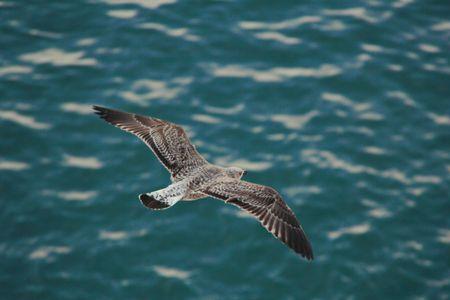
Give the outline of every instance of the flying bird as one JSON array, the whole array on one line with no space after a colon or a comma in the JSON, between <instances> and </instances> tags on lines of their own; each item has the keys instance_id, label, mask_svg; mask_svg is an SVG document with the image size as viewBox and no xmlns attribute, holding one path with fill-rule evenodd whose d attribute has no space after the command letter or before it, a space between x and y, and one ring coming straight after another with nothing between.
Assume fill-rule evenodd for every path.
<instances>
[{"instance_id":1,"label":"flying bird","mask_svg":"<svg viewBox=\"0 0 450 300\"><path fill-rule=\"evenodd\" d=\"M139 199L144 206L152 210L160 210L169 208L181 200L186 201L196 200L210 196L222 200L226 203L232 204L246 211L258 219L263 226L278 239L301 256L309 260L314 259L311 244L293 212L287 205L277 191L270 187L241 180L246 171L238 167L222 167L210 163L198 153L181 126L155 118L120 111L93 105L96 114L109 123L138 137L148 146L171 175L171 184L164 188L156 191L140 194Z\"/></svg>"}]
</instances>

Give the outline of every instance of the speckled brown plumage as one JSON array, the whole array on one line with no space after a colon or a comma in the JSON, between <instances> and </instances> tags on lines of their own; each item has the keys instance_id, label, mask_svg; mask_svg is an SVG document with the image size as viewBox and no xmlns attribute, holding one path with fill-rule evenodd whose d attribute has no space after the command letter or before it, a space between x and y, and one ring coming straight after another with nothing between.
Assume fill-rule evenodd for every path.
<instances>
[{"instance_id":1,"label":"speckled brown plumage","mask_svg":"<svg viewBox=\"0 0 450 300\"><path fill-rule=\"evenodd\" d=\"M312 246L294 214L281 197L273 188L240 180L246 171L235 167L225 168L211 164L202 157L191 143L181 126L155 118L142 116L101 107L93 106L95 112L107 122L135 135L145 142L161 162L171 174L172 184L165 188L151 193L141 194L139 198L145 207L154 210L166 209L181 200L194 200L210 196L234 205L248 212L258 219L264 227L278 239L297 253L309 260L313 259Z\"/></svg>"}]
</instances>

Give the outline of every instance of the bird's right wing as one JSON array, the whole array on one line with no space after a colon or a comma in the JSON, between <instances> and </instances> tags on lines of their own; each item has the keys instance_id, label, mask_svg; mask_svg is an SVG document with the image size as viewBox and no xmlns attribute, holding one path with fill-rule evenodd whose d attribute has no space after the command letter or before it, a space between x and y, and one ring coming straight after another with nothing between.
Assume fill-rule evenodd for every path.
<instances>
[{"instance_id":1,"label":"bird's right wing","mask_svg":"<svg viewBox=\"0 0 450 300\"><path fill-rule=\"evenodd\" d=\"M110 109L98 106L92 106L96 114L109 123L119 128L135 135L147 144L161 162L171 174L173 178L182 178L192 170L208 162L200 155L192 144L181 126L155 118L138 115Z\"/></svg>"},{"instance_id":2,"label":"bird's right wing","mask_svg":"<svg viewBox=\"0 0 450 300\"><path fill-rule=\"evenodd\" d=\"M293 212L285 203L277 191L270 187L239 180L224 178L224 179L210 186L201 192L214 197L223 200L227 203L233 204L250 213L258 219L264 227L278 239L299 254L309 260L313 260L313 253L311 245L307 237Z\"/></svg>"}]
</instances>

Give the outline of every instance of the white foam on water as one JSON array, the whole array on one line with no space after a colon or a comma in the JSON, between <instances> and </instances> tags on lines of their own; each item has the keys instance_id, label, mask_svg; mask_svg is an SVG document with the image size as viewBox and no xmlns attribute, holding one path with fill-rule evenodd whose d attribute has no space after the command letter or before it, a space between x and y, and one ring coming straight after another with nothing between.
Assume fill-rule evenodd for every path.
<instances>
[{"instance_id":1,"label":"white foam on water","mask_svg":"<svg viewBox=\"0 0 450 300\"><path fill-rule=\"evenodd\" d=\"M124 10L109 10L107 13L107 15L114 18L123 19L130 19L134 18L137 14L137 10L128 10L122 9Z\"/></svg>"},{"instance_id":2,"label":"white foam on water","mask_svg":"<svg viewBox=\"0 0 450 300\"><path fill-rule=\"evenodd\" d=\"M293 37L289 37L283 34L276 32L272 31L269 31L265 32L261 32L257 33L254 35L257 39L275 41L283 44L290 45L300 44L302 42L301 39Z\"/></svg>"},{"instance_id":3,"label":"white foam on water","mask_svg":"<svg viewBox=\"0 0 450 300\"><path fill-rule=\"evenodd\" d=\"M270 134L266 136L268 140L275 141L281 141L286 139L287 138L286 135L279 133L277 134Z\"/></svg>"},{"instance_id":4,"label":"white foam on water","mask_svg":"<svg viewBox=\"0 0 450 300\"><path fill-rule=\"evenodd\" d=\"M439 23L438 23L432 26L432 30L437 31L450 31L450 21L444 21Z\"/></svg>"},{"instance_id":5,"label":"white foam on water","mask_svg":"<svg viewBox=\"0 0 450 300\"><path fill-rule=\"evenodd\" d=\"M393 7L397 8L401 8L406 6L414 2L414 0L399 0L395 1L392 5L393 5Z\"/></svg>"},{"instance_id":6,"label":"white foam on water","mask_svg":"<svg viewBox=\"0 0 450 300\"><path fill-rule=\"evenodd\" d=\"M120 94L126 100L138 104L142 105L146 105L148 101L155 100L171 100L175 98L183 91L185 86L189 85L193 79L189 77L180 77L172 80L168 82L158 80L146 79L139 79L133 83L130 91L125 91Z\"/></svg>"},{"instance_id":7,"label":"white foam on water","mask_svg":"<svg viewBox=\"0 0 450 300\"><path fill-rule=\"evenodd\" d=\"M389 179L398 181L405 184L411 184L412 181L402 172L396 169L378 170L367 166L354 164L348 162L344 160L340 159L332 153L328 151L324 151L312 149L303 149L300 154L303 160L310 163L322 168L338 169L349 173L354 174L364 173Z\"/></svg>"},{"instance_id":8,"label":"white foam on water","mask_svg":"<svg viewBox=\"0 0 450 300\"><path fill-rule=\"evenodd\" d=\"M311 149L306 149L301 151L301 155L304 160L311 163L318 165L319 167L326 168L340 169L350 173L358 174L359 173L370 173L375 171L369 167L365 166L352 164L338 158L332 153L328 151L322 151Z\"/></svg>"},{"instance_id":9,"label":"white foam on water","mask_svg":"<svg viewBox=\"0 0 450 300\"><path fill-rule=\"evenodd\" d=\"M101 48L96 48L95 53L98 54L117 54L121 52L122 52L122 48L117 48L119 47L114 48L108 47L99 47Z\"/></svg>"},{"instance_id":10,"label":"white foam on water","mask_svg":"<svg viewBox=\"0 0 450 300\"><path fill-rule=\"evenodd\" d=\"M104 240L118 241L123 240L134 237L141 237L147 234L148 232L145 228L140 230L130 232L124 231L116 231L100 230L99 235L99 239Z\"/></svg>"},{"instance_id":11,"label":"white foam on water","mask_svg":"<svg viewBox=\"0 0 450 300\"><path fill-rule=\"evenodd\" d=\"M17 161L0 160L0 170L11 171L21 171L30 168L30 166L28 163Z\"/></svg>"},{"instance_id":12,"label":"white foam on water","mask_svg":"<svg viewBox=\"0 0 450 300\"><path fill-rule=\"evenodd\" d=\"M256 127L252 127L250 130L250 132L255 133L253 134L258 134L264 131L264 127L262 126L254 126Z\"/></svg>"},{"instance_id":13,"label":"white foam on water","mask_svg":"<svg viewBox=\"0 0 450 300\"><path fill-rule=\"evenodd\" d=\"M9 2L0 1L0 7L10 7L14 6L14 4Z\"/></svg>"},{"instance_id":14,"label":"white foam on water","mask_svg":"<svg viewBox=\"0 0 450 300\"><path fill-rule=\"evenodd\" d=\"M234 215L240 218L245 218L254 219L254 216L248 212L244 210L240 209L239 210L235 210L235 211Z\"/></svg>"},{"instance_id":15,"label":"white foam on water","mask_svg":"<svg viewBox=\"0 0 450 300\"><path fill-rule=\"evenodd\" d=\"M36 29L32 29L28 32L30 35L43 37L57 39L61 38L64 35L57 33L44 31Z\"/></svg>"},{"instance_id":16,"label":"white foam on water","mask_svg":"<svg viewBox=\"0 0 450 300\"><path fill-rule=\"evenodd\" d=\"M342 110L338 109L334 111L336 115L342 118L347 118L348 114L348 113Z\"/></svg>"},{"instance_id":17,"label":"white foam on water","mask_svg":"<svg viewBox=\"0 0 450 300\"><path fill-rule=\"evenodd\" d=\"M428 113L427 115L435 124L440 125L450 125L450 116L446 115L440 115L433 113Z\"/></svg>"},{"instance_id":18,"label":"white foam on water","mask_svg":"<svg viewBox=\"0 0 450 300\"><path fill-rule=\"evenodd\" d=\"M365 66L367 62L373 60L373 57L369 54L365 52L361 52L363 53L358 54L355 59L351 60L344 64L345 68L350 69L360 69Z\"/></svg>"},{"instance_id":19,"label":"white foam on water","mask_svg":"<svg viewBox=\"0 0 450 300\"><path fill-rule=\"evenodd\" d=\"M302 115L295 115L279 114L275 114L270 117L271 120L275 122L281 123L282 125L288 129L297 130L301 129L316 116L319 115L319 111L314 110Z\"/></svg>"},{"instance_id":20,"label":"white foam on water","mask_svg":"<svg viewBox=\"0 0 450 300\"><path fill-rule=\"evenodd\" d=\"M53 259L55 255L58 255L70 253L72 249L70 247L64 246L44 246L35 250L31 253L30 253L28 257L32 260Z\"/></svg>"},{"instance_id":21,"label":"white foam on water","mask_svg":"<svg viewBox=\"0 0 450 300\"><path fill-rule=\"evenodd\" d=\"M363 205L371 208L378 207L378 202L376 202L376 201L365 198L360 202L363 204ZM367 187L367 185L365 183L366 182L360 182L364 184L358 184L358 187Z\"/></svg>"},{"instance_id":22,"label":"white foam on water","mask_svg":"<svg viewBox=\"0 0 450 300\"><path fill-rule=\"evenodd\" d=\"M217 124L222 122L222 120L218 118L203 114L196 114L192 115L192 120L204 123L211 124Z\"/></svg>"},{"instance_id":23,"label":"white foam on water","mask_svg":"<svg viewBox=\"0 0 450 300\"><path fill-rule=\"evenodd\" d=\"M440 280L426 280L427 285L434 288L439 288L441 289L445 287L450 286L450 277ZM448 297L447 293L440 298L444 299Z\"/></svg>"},{"instance_id":24,"label":"white foam on water","mask_svg":"<svg viewBox=\"0 0 450 300\"><path fill-rule=\"evenodd\" d=\"M413 60L417 60L419 59L419 55L417 53L409 51L410 52L406 52L406 57L407 57Z\"/></svg>"},{"instance_id":25,"label":"white foam on water","mask_svg":"<svg viewBox=\"0 0 450 300\"><path fill-rule=\"evenodd\" d=\"M422 65L422 67L423 69L428 71L441 73L450 74L450 67L442 66L440 66L433 64L426 63Z\"/></svg>"},{"instance_id":26,"label":"white foam on water","mask_svg":"<svg viewBox=\"0 0 450 300\"><path fill-rule=\"evenodd\" d=\"M62 191L58 191L46 189L42 190L41 194L44 196L55 196L61 199L68 201L86 201L97 195L97 191L80 191L74 190Z\"/></svg>"},{"instance_id":27,"label":"white foam on water","mask_svg":"<svg viewBox=\"0 0 450 300\"><path fill-rule=\"evenodd\" d=\"M300 138L301 141L308 142L318 142L323 140L323 135L301 135Z\"/></svg>"},{"instance_id":28,"label":"white foam on water","mask_svg":"<svg viewBox=\"0 0 450 300\"><path fill-rule=\"evenodd\" d=\"M439 230L439 235L437 239L440 243L446 244L450 244L450 229L443 229Z\"/></svg>"},{"instance_id":29,"label":"white foam on water","mask_svg":"<svg viewBox=\"0 0 450 300\"><path fill-rule=\"evenodd\" d=\"M388 64L387 67L390 70L395 72L399 72L403 70L403 66L396 64Z\"/></svg>"},{"instance_id":30,"label":"white foam on water","mask_svg":"<svg viewBox=\"0 0 450 300\"><path fill-rule=\"evenodd\" d=\"M140 6L149 9L154 9L159 8L159 7L164 5L176 3L176 0L104 0L102 1L106 3L112 5L132 4Z\"/></svg>"},{"instance_id":31,"label":"white foam on water","mask_svg":"<svg viewBox=\"0 0 450 300\"><path fill-rule=\"evenodd\" d=\"M358 119L372 121L379 121L384 119L384 116L378 113L372 112L365 112L358 115Z\"/></svg>"},{"instance_id":32,"label":"white foam on water","mask_svg":"<svg viewBox=\"0 0 450 300\"><path fill-rule=\"evenodd\" d=\"M409 188L408 187L407 192L417 197L421 196L426 190L425 188Z\"/></svg>"},{"instance_id":33,"label":"white foam on water","mask_svg":"<svg viewBox=\"0 0 450 300\"><path fill-rule=\"evenodd\" d=\"M322 193L322 189L320 187L316 186L294 186L283 189L283 190L286 195L292 198L303 195L316 195Z\"/></svg>"},{"instance_id":34,"label":"white foam on water","mask_svg":"<svg viewBox=\"0 0 450 300\"><path fill-rule=\"evenodd\" d=\"M324 23L319 27L323 30L328 31L342 31L346 29L347 28L345 24L342 21L338 20L332 20L325 23Z\"/></svg>"},{"instance_id":35,"label":"white foam on water","mask_svg":"<svg viewBox=\"0 0 450 300\"><path fill-rule=\"evenodd\" d=\"M378 218L386 218L391 216L392 214L390 211L384 208L378 207L380 208L375 208L371 209L368 213L371 217Z\"/></svg>"},{"instance_id":36,"label":"white foam on water","mask_svg":"<svg viewBox=\"0 0 450 300\"><path fill-rule=\"evenodd\" d=\"M367 8L359 7L353 7L355 8L341 9L326 9L321 12L324 14L330 16L335 16L350 17L370 23L378 23L386 20L392 16L392 12L385 12L380 15L374 16L370 15L366 9Z\"/></svg>"},{"instance_id":37,"label":"white foam on water","mask_svg":"<svg viewBox=\"0 0 450 300\"><path fill-rule=\"evenodd\" d=\"M6 110L0 110L0 119L10 121L28 128L39 130L46 130L52 127L50 126L52 125L45 123L36 121L33 117L26 116L18 113L16 111Z\"/></svg>"},{"instance_id":38,"label":"white foam on water","mask_svg":"<svg viewBox=\"0 0 450 300\"><path fill-rule=\"evenodd\" d=\"M321 94L321 98L327 101L351 107L354 106L354 102L352 101L348 98L340 94L325 92Z\"/></svg>"},{"instance_id":39,"label":"white foam on water","mask_svg":"<svg viewBox=\"0 0 450 300\"><path fill-rule=\"evenodd\" d=\"M98 192L94 191L66 191L62 192L57 192L57 196L62 199L64 200L71 201L86 201L96 196Z\"/></svg>"},{"instance_id":40,"label":"white foam on water","mask_svg":"<svg viewBox=\"0 0 450 300\"><path fill-rule=\"evenodd\" d=\"M396 99L401 101L405 106L416 107L416 104L414 100L407 94L401 91L395 90L397 91L388 91L387 94L388 97Z\"/></svg>"},{"instance_id":41,"label":"white foam on water","mask_svg":"<svg viewBox=\"0 0 450 300\"><path fill-rule=\"evenodd\" d=\"M86 157L76 156L65 154L64 157L62 164L65 166L72 167L80 168L93 169L99 169L103 167L103 163L100 161L95 157Z\"/></svg>"},{"instance_id":42,"label":"white foam on water","mask_svg":"<svg viewBox=\"0 0 450 300\"><path fill-rule=\"evenodd\" d=\"M208 70L216 77L225 77L248 78L258 82L279 82L287 79L299 77L316 78L332 77L342 73L342 69L335 65L325 64L321 65L317 68L290 67L279 67L263 70L258 70L236 65L229 65L221 66L213 64Z\"/></svg>"},{"instance_id":43,"label":"white foam on water","mask_svg":"<svg viewBox=\"0 0 450 300\"><path fill-rule=\"evenodd\" d=\"M39 51L25 54L18 56L21 61L29 62L35 64L50 64L56 66L94 66L98 65L98 61L93 58L88 58L84 57L85 53L83 51L71 52L67 52L63 50L55 48L50 48Z\"/></svg>"},{"instance_id":44,"label":"white foam on water","mask_svg":"<svg viewBox=\"0 0 450 300\"><path fill-rule=\"evenodd\" d=\"M158 275L167 278L173 278L181 280L187 280L191 276L191 272L190 272L176 268L171 268L163 266L157 265L153 267L154 272Z\"/></svg>"},{"instance_id":45,"label":"white foam on water","mask_svg":"<svg viewBox=\"0 0 450 300\"><path fill-rule=\"evenodd\" d=\"M363 66L365 62L372 60L372 56L368 55L370 54L363 53L361 54L359 54L356 58L357 63L353 65L355 66L353 67L359 68Z\"/></svg>"},{"instance_id":46,"label":"white foam on water","mask_svg":"<svg viewBox=\"0 0 450 300\"><path fill-rule=\"evenodd\" d=\"M152 30L158 31L172 37L179 37L184 39L188 41L195 42L200 40L201 39L198 35L191 34L187 28L170 28L162 24L156 23L145 23L138 25L138 28Z\"/></svg>"},{"instance_id":47,"label":"white foam on water","mask_svg":"<svg viewBox=\"0 0 450 300\"><path fill-rule=\"evenodd\" d=\"M416 175L413 177L413 181L418 184L439 184L443 181L442 180L440 177L431 175Z\"/></svg>"},{"instance_id":48,"label":"white foam on water","mask_svg":"<svg viewBox=\"0 0 450 300\"><path fill-rule=\"evenodd\" d=\"M405 184L411 184L411 180L402 172L400 170L394 169L389 169L387 170L371 172L371 174L378 175L384 178L386 178L398 181Z\"/></svg>"},{"instance_id":49,"label":"white foam on water","mask_svg":"<svg viewBox=\"0 0 450 300\"><path fill-rule=\"evenodd\" d=\"M16 102L15 104L15 108L19 110L29 110L33 107L30 103L26 103Z\"/></svg>"},{"instance_id":50,"label":"white foam on water","mask_svg":"<svg viewBox=\"0 0 450 300\"><path fill-rule=\"evenodd\" d=\"M373 146L367 146L369 147L364 147L363 150L366 153L374 155L383 155L387 153L387 151L381 148Z\"/></svg>"},{"instance_id":51,"label":"white foam on water","mask_svg":"<svg viewBox=\"0 0 450 300\"><path fill-rule=\"evenodd\" d=\"M76 43L77 46L90 46L96 43L98 41L94 38L81 38L83 39L79 39Z\"/></svg>"},{"instance_id":52,"label":"white foam on water","mask_svg":"<svg viewBox=\"0 0 450 300\"><path fill-rule=\"evenodd\" d=\"M128 233L124 231L109 231L102 230L99 234L99 238L103 240L122 240L127 238L128 237L129 237Z\"/></svg>"},{"instance_id":53,"label":"white foam on water","mask_svg":"<svg viewBox=\"0 0 450 300\"><path fill-rule=\"evenodd\" d=\"M238 113L242 111L245 107L246 106L242 103L240 103L236 105L228 108L218 107L209 106L207 105L204 107L205 111L212 113L214 113L224 115L233 115Z\"/></svg>"},{"instance_id":54,"label":"white foam on water","mask_svg":"<svg viewBox=\"0 0 450 300\"><path fill-rule=\"evenodd\" d=\"M302 16L300 17L286 20L278 22L264 22L246 21L242 21L237 24L241 29L250 30L260 29L269 30L278 30L296 28L305 24L321 22L322 18L318 16Z\"/></svg>"},{"instance_id":55,"label":"white foam on water","mask_svg":"<svg viewBox=\"0 0 450 300\"><path fill-rule=\"evenodd\" d=\"M370 231L372 229L371 228L370 224L366 223L362 223L362 224L355 225L347 227L344 227L335 231L331 231L327 233L327 236L331 239L335 239L339 238L344 235L361 235L366 233Z\"/></svg>"},{"instance_id":56,"label":"white foam on water","mask_svg":"<svg viewBox=\"0 0 450 300\"><path fill-rule=\"evenodd\" d=\"M377 45L371 44L362 44L362 49L368 52L376 53L380 53L384 51L383 47Z\"/></svg>"},{"instance_id":57,"label":"white foam on water","mask_svg":"<svg viewBox=\"0 0 450 300\"><path fill-rule=\"evenodd\" d=\"M418 46L421 51L429 53L439 53L441 51L439 47L429 44L419 44Z\"/></svg>"},{"instance_id":58,"label":"white foam on water","mask_svg":"<svg viewBox=\"0 0 450 300\"><path fill-rule=\"evenodd\" d=\"M84 104L73 102L67 102L60 105L60 108L62 111L74 113L82 115L87 115L92 114L93 110L92 109L92 105Z\"/></svg>"},{"instance_id":59,"label":"white foam on water","mask_svg":"<svg viewBox=\"0 0 450 300\"><path fill-rule=\"evenodd\" d=\"M423 244L417 241L413 240L409 241L408 240L405 244L406 247L412 249L416 251L422 251L423 249Z\"/></svg>"},{"instance_id":60,"label":"white foam on water","mask_svg":"<svg viewBox=\"0 0 450 300\"><path fill-rule=\"evenodd\" d=\"M328 92L325 92L321 94L321 98L326 101L333 103L340 104L340 105L348 107L356 111L364 111L370 108L370 104L366 103L357 103L345 96L340 94Z\"/></svg>"},{"instance_id":61,"label":"white foam on water","mask_svg":"<svg viewBox=\"0 0 450 300\"><path fill-rule=\"evenodd\" d=\"M0 77L1 77L13 74L15 75L20 74L30 74L33 70L31 67L19 65L8 65L6 66L0 67Z\"/></svg>"}]
</instances>

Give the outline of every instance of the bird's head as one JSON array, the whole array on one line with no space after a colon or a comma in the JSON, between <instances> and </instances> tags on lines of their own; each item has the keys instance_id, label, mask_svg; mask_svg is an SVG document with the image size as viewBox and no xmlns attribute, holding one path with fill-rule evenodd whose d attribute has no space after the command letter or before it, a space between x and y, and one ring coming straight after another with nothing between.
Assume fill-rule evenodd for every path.
<instances>
[{"instance_id":1,"label":"bird's head","mask_svg":"<svg viewBox=\"0 0 450 300\"><path fill-rule=\"evenodd\" d=\"M228 167L227 169L226 167L226 172L229 177L236 179L241 179L244 175L248 174L246 173L248 172L238 167Z\"/></svg>"}]
</instances>

